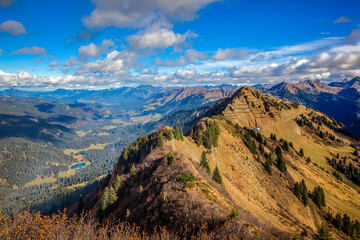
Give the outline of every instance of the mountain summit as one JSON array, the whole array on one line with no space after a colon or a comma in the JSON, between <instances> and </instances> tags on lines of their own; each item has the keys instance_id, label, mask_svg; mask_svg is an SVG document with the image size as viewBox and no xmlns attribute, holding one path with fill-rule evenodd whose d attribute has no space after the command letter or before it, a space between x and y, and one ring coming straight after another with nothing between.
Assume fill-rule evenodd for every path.
<instances>
[{"instance_id":1,"label":"mountain summit","mask_svg":"<svg viewBox=\"0 0 360 240\"><path fill-rule=\"evenodd\" d=\"M246 239L296 236L301 233L313 237L321 225L331 220L331 216L346 214L350 219L359 221L360 212L356 180L340 181L331 162L346 158L349 164L356 164L358 157L352 154L357 142L344 134L343 126L334 120L321 113L296 104L265 96L246 86L237 91L232 97L221 100L207 112L207 116L199 120L192 128L188 136L183 136L181 129L166 127L136 140L124 149L111 175L98 191L94 192L85 198L85 208L102 221L126 220L137 224L144 229L151 230L158 226L164 226L183 237L188 237L204 232L215 238L221 239L226 235ZM346 235L332 227L331 232L333 237L341 239ZM248 127L259 126L253 131Z\"/></svg>"}]
</instances>

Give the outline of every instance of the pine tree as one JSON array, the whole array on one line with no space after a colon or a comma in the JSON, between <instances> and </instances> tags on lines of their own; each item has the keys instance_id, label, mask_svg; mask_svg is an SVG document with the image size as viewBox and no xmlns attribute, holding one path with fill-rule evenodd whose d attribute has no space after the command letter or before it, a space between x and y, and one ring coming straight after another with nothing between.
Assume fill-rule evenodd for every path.
<instances>
[{"instance_id":1,"label":"pine tree","mask_svg":"<svg viewBox=\"0 0 360 240\"><path fill-rule=\"evenodd\" d=\"M283 150L288 151L289 151L289 145L287 141L285 140L283 143L283 147L282 145Z\"/></svg>"},{"instance_id":2,"label":"pine tree","mask_svg":"<svg viewBox=\"0 0 360 240\"><path fill-rule=\"evenodd\" d=\"M341 230L343 225L342 222L342 218L340 213L337 213L337 214L334 220L333 219L333 224L337 229Z\"/></svg>"},{"instance_id":3,"label":"pine tree","mask_svg":"<svg viewBox=\"0 0 360 240\"><path fill-rule=\"evenodd\" d=\"M278 157L278 158L282 158L282 151L280 147L278 146L277 145L275 152Z\"/></svg>"},{"instance_id":4,"label":"pine tree","mask_svg":"<svg viewBox=\"0 0 360 240\"><path fill-rule=\"evenodd\" d=\"M200 166L204 167L206 169L209 175L211 172L210 168L207 158L206 153L204 150L201 156Z\"/></svg>"},{"instance_id":5,"label":"pine tree","mask_svg":"<svg viewBox=\"0 0 360 240\"><path fill-rule=\"evenodd\" d=\"M170 165L174 163L176 159L174 153L172 149L171 149L169 153L168 153L166 157L167 159L168 165Z\"/></svg>"},{"instance_id":6,"label":"pine tree","mask_svg":"<svg viewBox=\"0 0 360 240\"><path fill-rule=\"evenodd\" d=\"M299 152L299 154L302 158L304 155L304 150L301 148Z\"/></svg>"},{"instance_id":7,"label":"pine tree","mask_svg":"<svg viewBox=\"0 0 360 240\"><path fill-rule=\"evenodd\" d=\"M110 205L116 202L118 198L114 188L112 187L110 187L109 192L109 205Z\"/></svg>"},{"instance_id":8,"label":"pine tree","mask_svg":"<svg viewBox=\"0 0 360 240\"><path fill-rule=\"evenodd\" d=\"M271 157L267 157L265 164L265 168L267 172L271 175L272 175L272 168L271 170L272 162L272 157L270 156Z\"/></svg>"},{"instance_id":9,"label":"pine tree","mask_svg":"<svg viewBox=\"0 0 360 240\"><path fill-rule=\"evenodd\" d=\"M184 141L184 137L182 128L180 128L180 140L183 141Z\"/></svg>"},{"instance_id":10,"label":"pine tree","mask_svg":"<svg viewBox=\"0 0 360 240\"><path fill-rule=\"evenodd\" d=\"M316 239L319 240L330 240L331 238L330 234L329 233L328 229L325 223L322 223L322 224L318 230L317 234L316 235Z\"/></svg>"},{"instance_id":11,"label":"pine tree","mask_svg":"<svg viewBox=\"0 0 360 240\"><path fill-rule=\"evenodd\" d=\"M343 219L342 217L342 221L343 227L342 225L342 230L345 234L350 235L352 226L350 218L347 214L344 214Z\"/></svg>"},{"instance_id":12,"label":"pine tree","mask_svg":"<svg viewBox=\"0 0 360 240\"><path fill-rule=\"evenodd\" d=\"M163 160L163 167L165 167L165 168L169 165L168 162L168 158L166 155Z\"/></svg>"},{"instance_id":13,"label":"pine tree","mask_svg":"<svg viewBox=\"0 0 360 240\"><path fill-rule=\"evenodd\" d=\"M157 147L164 147L164 140L163 135L161 132L158 134L157 143Z\"/></svg>"},{"instance_id":14,"label":"pine tree","mask_svg":"<svg viewBox=\"0 0 360 240\"><path fill-rule=\"evenodd\" d=\"M176 126L175 129L175 138L176 140L180 140L181 136L180 138L180 131L178 126Z\"/></svg>"},{"instance_id":15,"label":"pine tree","mask_svg":"<svg viewBox=\"0 0 360 240\"><path fill-rule=\"evenodd\" d=\"M191 129L190 136L192 138L194 138L194 131L195 130Z\"/></svg>"},{"instance_id":16,"label":"pine tree","mask_svg":"<svg viewBox=\"0 0 360 240\"><path fill-rule=\"evenodd\" d=\"M307 188L304 180L302 180L300 184L301 184L302 194L302 200L305 206L307 206L309 202L309 198Z\"/></svg>"},{"instance_id":17,"label":"pine tree","mask_svg":"<svg viewBox=\"0 0 360 240\"><path fill-rule=\"evenodd\" d=\"M312 198L315 204L319 207L326 206L325 201L325 195L323 190L319 185L317 188L316 186L312 194Z\"/></svg>"},{"instance_id":18,"label":"pine tree","mask_svg":"<svg viewBox=\"0 0 360 240\"><path fill-rule=\"evenodd\" d=\"M113 186L116 193L118 190L121 186L121 180L119 176L120 175L116 175L115 181Z\"/></svg>"},{"instance_id":19,"label":"pine tree","mask_svg":"<svg viewBox=\"0 0 360 240\"><path fill-rule=\"evenodd\" d=\"M223 184L222 177L219 169L217 165L213 173L212 179L216 182L220 184Z\"/></svg>"},{"instance_id":20,"label":"pine tree","mask_svg":"<svg viewBox=\"0 0 360 240\"><path fill-rule=\"evenodd\" d=\"M356 156L358 156L359 155L358 150L359 149L355 149L354 154Z\"/></svg>"},{"instance_id":21,"label":"pine tree","mask_svg":"<svg viewBox=\"0 0 360 240\"><path fill-rule=\"evenodd\" d=\"M198 146L201 146L203 143L201 132L199 128L195 131L194 139Z\"/></svg>"},{"instance_id":22,"label":"pine tree","mask_svg":"<svg viewBox=\"0 0 360 240\"><path fill-rule=\"evenodd\" d=\"M130 171L130 175L133 176L135 175L136 169L135 164L133 163L131 168Z\"/></svg>"},{"instance_id":23,"label":"pine tree","mask_svg":"<svg viewBox=\"0 0 360 240\"><path fill-rule=\"evenodd\" d=\"M283 158L284 157L279 157L277 162L278 164L278 169L282 172L286 172L286 164Z\"/></svg>"},{"instance_id":24,"label":"pine tree","mask_svg":"<svg viewBox=\"0 0 360 240\"><path fill-rule=\"evenodd\" d=\"M172 140L173 136L172 130L170 128L167 132L167 136L166 136L168 140Z\"/></svg>"},{"instance_id":25,"label":"pine tree","mask_svg":"<svg viewBox=\"0 0 360 240\"><path fill-rule=\"evenodd\" d=\"M101 202L101 210L103 211L108 207L109 203L109 191L108 187L105 187L102 195Z\"/></svg>"},{"instance_id":26,"label":"pine tree","mask_svg":"<svg viewBox=\"0 0 360 240\"><path fill-rule=\"evenodd\" d=\"M311 163L311 158L309 156L306 161L307 163Z\"/></svg>"}]
</instances>

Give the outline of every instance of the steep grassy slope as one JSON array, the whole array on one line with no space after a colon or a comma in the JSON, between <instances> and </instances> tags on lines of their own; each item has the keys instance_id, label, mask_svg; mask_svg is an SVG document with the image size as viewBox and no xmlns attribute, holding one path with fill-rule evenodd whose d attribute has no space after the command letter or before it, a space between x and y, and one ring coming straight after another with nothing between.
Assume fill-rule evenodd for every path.
<instances>
[{"instance_id":1,"label":"steep grassy slope","mask_svg":"<svg viewBox=\"0 0 360 240\"><path fill-rule=\"evenodd\" d=\"M305 107L266 97L248 87L244 87L235 93L231 98L222 100L207 112L208 117L202 119L194 126L190 136L174 139L174 130L167 127L140 138L126 148L119 159L108 182L104 182L104 188L86 197L85 208L103 220L126 219L148 229L152 229L155 225L163 225L185 236L202 230L211 232L220 239L224 232L247 238L253 238L257 235L267 238L271 235L279 238L290 235L294 236L304 231L313 236L325 219L325 213L345 213L354 220L360 220L360 202L356 186L350 182L340 182L329 172L318 165L326 165L326 158L338 154L350 157L354 148L348 144L357 144L354 140L341 134L342 127L331 119L317 112L312 112ZM304 179L310 194L317 185L323 188L326 198L326 207L318 207L311 201L305 205L294 193L294 184ZM211 171L210 175L201 165L202 155L205 151ZM211 176L216 167L222 175L222 184L215 182ZM298 125L300 117L313 122L313 128ZM340 239L345 238L344 234L331 228L332 237ZM318 115L326 119L327 125L315 123ZM112 191L111 201L104 205L104 197ZM247 127L260 127L262 134L258 134ZM327 132L326 137L319 137L320 131ZM306 160L309 154L316 165ZM272 159L273 164L266 168L268 159ZM301 156L299 148L304 148L305 156ZM280 167L280 154L284 162L284 167ZM350 160L357 164L357 158L353 156ZM292 144L284 148L285 141ZM274 132L278 138L269 137Z\"/></svg>"},{"instance_id":2,"label":"steep grassy slope","mask_svg":"<svg viewBox=\"0 0 360 240\"><path fill-rule=\"evenodd\" d=\"M256 88L260 91L284 99L302 104L330 115L338 121L344 123L346 127L358 136L360 136L359 119L358 117L359 113L359 92L360 78L356 77L350 80L345 80L341 82L335 82L328 85L318 80L313 81L309 80L297 83L285 83L285 82L272 86L264 86Z\"/></svg>"}]
</instances>

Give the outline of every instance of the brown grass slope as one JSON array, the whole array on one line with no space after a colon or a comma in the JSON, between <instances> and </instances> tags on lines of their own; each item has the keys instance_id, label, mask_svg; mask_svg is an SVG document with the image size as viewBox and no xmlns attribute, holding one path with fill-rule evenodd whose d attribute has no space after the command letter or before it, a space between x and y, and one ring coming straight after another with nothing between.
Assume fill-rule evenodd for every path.
<instances>
[{"instance_id":1,"label":"brown grass slope","mask_svg":"<svg viewBox=\"0 0 360 240\"><path fill-rule=\"evenodd\" d=\"M342 156L350 155L353 150L349 145L354 140L324 126L318 127L336 135L341 141L336 142L320 139L313 130L298 126L295 120L302 113L310 118L311 114L322 114L298 105L266 97L248 87L243 87L230 98L220 101L210 110L208 115L213 117L200 120L194 128L200 128L203 134L206 129L206 121L215 121L220 129L218 146L209 150L196 144L191 137L185 137L184 141L172 139L166 140L167 136L172 129L167 127L137 140L126 148L119 159L107 185L113 187L117 174L123 183L117 193L118 199L104 211L100 209L102 190L85 198L85 207L102 220L111 220L120 219L134 222L147 229L161 225L186 236L202 231L211 232L220 239L224 232L234 234L239 237L252 238L257 235L281 237L288 234L295 235L306 229L307 233L314 234L324 220L325 213L329 212L346 214L355 220L360 220L360 202L356 187L349 182L340 182L326 170L332 168L326 165L326 158L338 153ZM293 142L295 147L283 152L288 172L281 173L274 164L270 176L264 168L265 158L262 154L253 155L244 142L245 127L260 127L266 143L265 152L275 152L276 146L281 146L282 142L269 139L270 133L275 133L280 138ZM293 194L294 183L304 179L311 192L317 185L324 188L327 206L320 209L311 202L307 207ZM208 151L207 157L212 171L217 165L223 177L223 185L214 182L205 170L199 165L202 151ZM176 176L188 171L195 175L195 181L176 182ZM164 166L164 160L171 150L175 153L176 161L168 166ZM307 163L305 158L298 155L298 148L303 148L306 156L310 156L317 165ZM165 146L158 147L159 133L164 134ZM339 233L332 229L332 237L339 238L345 237ZM324 170L320 169L319 165L325 166ZM257 148L259 143L255 141Z\"/></svg>"}]
</instances>

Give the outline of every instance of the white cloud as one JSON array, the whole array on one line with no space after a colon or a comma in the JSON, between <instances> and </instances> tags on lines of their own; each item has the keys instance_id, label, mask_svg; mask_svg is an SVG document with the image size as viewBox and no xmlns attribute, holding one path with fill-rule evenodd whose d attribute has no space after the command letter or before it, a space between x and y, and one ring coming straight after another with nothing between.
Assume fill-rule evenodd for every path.
<instances>
[{"instance_id":1,"label":"white cloud","mask_svg":"<svg viewBox=\"0 0 360 240\"><path fill-rule=\"evenodd\" d=\"M346 45L350 45L358 43L360 40L360 28L356 28L358 29L354 29L348 37L346 38L345 43Z\"/></svg>"},{"instance_id":2,"label":"white cloud","mask_svg":"<svg viewBox=\"0 0 360 240\"><path fill-rule=\"evenodd\" d=\"M16 1L14 0L0 0L0 6L3 7L8 7L14 2Z\"/></svg>"},{"instance_id":3,"label":"white cloud","mask_svg":"<svg viewBox=\"0 0 360 240\"><path fill-rule=\"evenodd\" d=\"M198 73L196 71L192 69L193 70L185 69L180 69L176 71L174 75L179 78L187 79L192 78Z\"/></svg>"},{"instance_id":4,"label":"white cloud","mask_svg":"<svg viewBox=\"0 0 360 240\"><path fill-rule=\"evenodd\" d=\"M56 67L60 65L60 62L54 61L50 63L49 66L50 67Z\"/></svg>"},{"instance_id":5,"label":"white cloud","mask_svg":"<svg viewBox=\"0 0 360 240\"><path fill-rule=\"evenodd\" d=\"M98 46L93 43L89 43L91 44L85 46L81 46L78 51L81 59L84 61L88 58L86 57L99 57L101 53L106 53L108 52L110 47L114 46L114 42L110 40L106 40L106 39Z\"/></svg>"},{"instance_id":6,"label":"white cloud","mask_svg":"<svg viewBox=\"0 0 360 240\"><path fill-rule=\"evenodd\" d=\"M190 63L196 63L202 60L207 58L208 56L207 54L200 52L194 49L187 49L184 54L184 55L176 59L169 59L161 60L159 57L155 59L155 63L159 66L173 67L176 66L183 66Z\"/></svg>"},{"instance_id":7,"label":"white cloud","mask_svg":"<svg viewBox=\"0 0 360 240\"><path fill-rule=\"evenodd\" d=\"M14 36L22 35L27 33L22 23L17 21L12 20L8 20L4 22L0 25L0 32L5 32L10 34Z\"/></svg>"},{"instance_id":8,"label":"white cloud","mask_svg":"<svg viewBox=\"0 0 360 240\"><path fill-rule=\"evenodd\" d=\"M96 6L89 16L84 17L82 20L85 26L89 28L103 28L111 26L121 28L126 27L141 28L149 25L157 19L161 18L168 22L177 21L189 21L194 19L198 10L218 0L179 0L170 2L167 0L124 0L120 1L116 0L92 0L93 4Z\"/></svg>"},{"instance_id":9,"label":"white cloud","mask_svg":"<svg viewBox=\"0 0 360 240\"><path fill-rule=\"evenodd\" d=\"M45 48L41 48L36 46L32 46L31 48L27 47L22 48L15 51L10 54L13 55L17 55L22 54L35 55L46 54L47 52Z\"/></svg>"},{"instance_id":10,"label":"white cloud","mask_svg":"<svg viewBox=\"0 0 360 240\"><path fill-rule=\"evenodd\" d=\"M74 57L76 56L70 56L70 58L64 62L63 66L67 67L76 66L74 65L78 65L82 62Z\"/></svg>"},{"instance_id":11,"label":"white cloud","mask_svg":"<svg viewBox=\"0 0 360 240\"><path fill-rule=\"evenodd\" d=\"M197 36L193 33L189 32L189 31L183 34L175 33L169 28L165 27L160 24L156 23L142 31L139 32L133 35L128 36L127 39L132 49L138 49L153 48L151 49L174 47L179 46L185 43L187 39Z\"/></svg>"},{"instance_id":12,"label":"white cloud","mask_svg":"<svg viewBox=\"0 0 360 240\"><path fill-rule=\"evenodd\" d=\"M333 21L335 23L341 23L352 22L352 20L347 17L343 16L341 16L341 17Z\"/></svg>"},{"instance_id":13,"label":"white cloud","mask_svg":"<svg viewBox=\"0 0 360 240\"><path fill-rule=\"evenodd\" d=\"M215 54L212 57L213 60L218 61L229 60L242 58L248 55L249 54L248 50L244 49L243 50L226 48L227 49L221 49L219 48Z\"/></svg>"},{"instance_id":14,"label":"white cloud","mask_svg":"<svg viewBox=\"0 0 360 240\"><path fill-rule=\"evenodd\" d=\"M309 52L323 49L328 48L341 43L344 39L343 37L331 37L327 38L324 38L319 40L313 41L308 42L295 45L293 45L281 47L269 53L276 55L289 55L294 54L305 53Z\"/></svg>"},{"instance_id":15,"label":"white cloud","mask_svg":"<svg viewBox=\"0 0 360 240\"><path fill-rule=\"evenodd\" d=\"M93 73L97 72L110 73L123 73L127 72L127 67L134 66L136 65L135 61L136 59L135 53L131 52L125 52L127 51L119 52L115 50L107 54L106 58L103 60L98 60L95 62L91 62L84 64L79 67L79 73L84 73L88 72Z\"/></svg>"}]
</instances>

